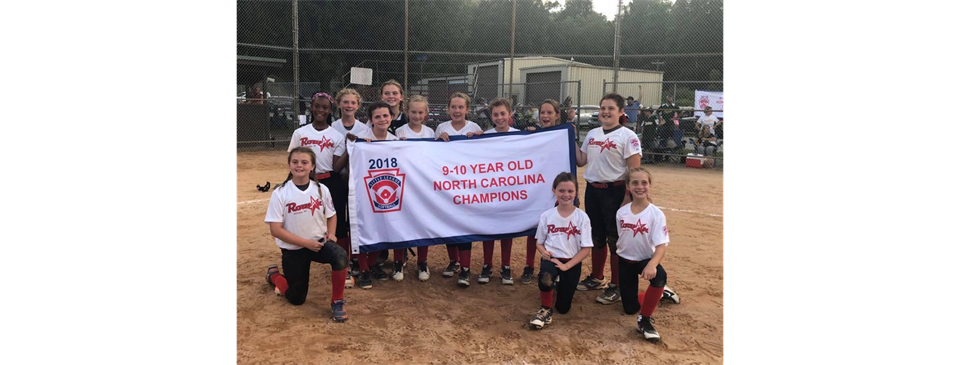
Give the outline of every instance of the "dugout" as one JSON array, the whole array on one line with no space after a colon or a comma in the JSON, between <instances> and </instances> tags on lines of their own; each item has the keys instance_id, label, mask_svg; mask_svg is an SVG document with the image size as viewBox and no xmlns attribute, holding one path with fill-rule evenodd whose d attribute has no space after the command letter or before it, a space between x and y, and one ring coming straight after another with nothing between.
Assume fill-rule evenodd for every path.
<instances>
[{"instance_id":1,"label":"dugout","mask_svg":"<svg viewBox=\"0 0 960 365\"><path fill-rule=\"evenodd\" d=\"M270 136L270 115L269 104L265 102L248 102L238 99L237 108L237 141L259 141L268 140ZM255 85L264 85L269 73L275 72L287 63L284 59L237 55L237 90L249 90ZM247 97L251 96L248 91Z\"/></svg>"}]
</instances>

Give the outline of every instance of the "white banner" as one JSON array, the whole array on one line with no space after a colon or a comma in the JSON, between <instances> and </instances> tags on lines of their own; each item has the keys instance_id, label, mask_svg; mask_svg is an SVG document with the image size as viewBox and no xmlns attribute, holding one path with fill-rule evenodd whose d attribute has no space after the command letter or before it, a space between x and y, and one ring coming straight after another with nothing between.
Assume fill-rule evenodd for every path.
<instances>
[{"instance_id":1,"label":"white banner","mask_svg":"<svg viewBox=\"0 0 960 365\"><path fill-rule=\"evenodd\" d=\"M707 105L713 108L713 114L719 118L723 118L723 91L709 91L695 90L695 110L694 115L699 117L705 115L702 111Z\"/></svg>"},{"instance_id":2,"label":"white banner","mask_svg":"<svg viewBox=\"0 0 960 365\"><path fill-rule=\"evenodd\" d=\"M470 138L455 136L448 142L425 139L398 141L357 142L349 152L350 170L348 202L353 253L442 244L471 242L534 235L540 215L556 203L551 190L553 179L561 172L576 172L574 152L574 129L572 124L565 124L540 131L491 134Z\"/></svg>"}]
</instances>

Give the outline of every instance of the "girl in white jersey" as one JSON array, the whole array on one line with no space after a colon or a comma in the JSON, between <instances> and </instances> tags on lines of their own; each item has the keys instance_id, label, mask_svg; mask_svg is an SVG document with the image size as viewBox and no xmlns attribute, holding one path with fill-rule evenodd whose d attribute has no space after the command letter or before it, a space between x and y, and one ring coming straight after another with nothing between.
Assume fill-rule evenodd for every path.
<instances>
[{"instance_id":1,"label":"girl in white jersey","mask_svg":"<svg viewBox=\"0 0 960 365\"><path fill-rule=\"evenodd\" d=\"M356 113L359 109L362 99L359 93L355 89L346 88L339 91L336 95L336 101L340 111L341 118L333 122L331 127L342 133L345 137L349 134L357 135L369 129L365 124L359 123L356 117ZM351 256L350 241L349 233L339 238L338 244L346 250ZM359 276L359 266L357 258L351 257L351 267L352 276ZM348 180L348 166L345 165L343 169L339 171L345 187ZM348 225L349 222L342 221L341 224Z\"/></svg>"},{"instance_id":2,"label":"girl in white jersey","mask_svg":"<svg viewBox=\"0 0 960 365\"><path fill-rule=\"evenodd\" d=\"M546 99L541 103L538 116L542 126L533 125L526 128L530 132L559 125L560 121L560 105L556 100L550 99ZM527 239L525 267L520 278L520 283L528 283L533 281L534 261L537 250L536 245L536 240L535 236L528 236ZM574 199L574 206L579 207L579 200L576 196Z\"/></svg>"},{"instance_id":3,"label":"girl in white jersey","mask_svg":"<svg viewBox=\"0 0 960 365\"><path fill-rule=\"evenodd\" d=\"M583 176L587 183L585 194L585 209L593 224L593 240L595 244L592 251L592 273L577 285L579 290L603 289L603 271L608 247L611 259L611 283L595 301L605 304L611 304L620 300L618 260L616 254L616 245L618 234L615 215L618 209L629 202L624 180L627 169L640 166L641 152L640 143L635 133L620 125L619 121L624 114L625 99L616 93L609 93L601 99L599 116L602 126L591 130L585 138L584 143L577 152L577 166L587 166Z\"/></svg>"},{"instance_id":4,"label":"girl in white jersey","mask_svg":"<svg viewBox=\"0 0 960 365\"><path fill-rule=\"evenodd\" d=\"M632 196L632 203L619 208L616 216L619 233L617 248L619 263L619 273L623 296L622 304L626 314L633 314L639 311L637 328L648 341L657 342L661 338L653 326L651 317L665 292L667 275L660 263L663 259L669 242L669 235L665 216L659 208L652 204L649 194L653 184L651 174L645 169L638 167L629 170L628 179L628 190ZM638 277L649 282L646 292L638 295L639 283Z\"/></svg>"},{"instance_id":5,"label":"girl in white jersey","mask_svg":"<svg viewBox=\"0 0 960 365\"><path fill-rule=\"evenodd\" d=\"M422 95L412 95L407 104L407 113L409 117L409 122L397 129L397 136L400 140L424 138L435 138L434 130L422 124L428 115L428 102ZM417 258L418 276L419 280L424 281L428 280L430 276L427 260L429 246L419 246L417 249ZM403 280L402 272L398 275L396 270L393 275L394 279Z\"/></svg>"},{"instance_id":6,"label":"girl in white jersey","mask_svg":"<svg viewBox=\"0 0 960 365\"><path fill-rule=\"evenodd\" d=\"M407 104L408 108L407 113L409 117L409 122L397 129L396 134L400 140L423 138L435 138L434 130L428 127L423 124L428 114L428 104L426 99L420 95L411 96Z\"/></svg>"},{"instance_id":7,"label":"girl in white jersey","mask_svg":"<svg viewBox=\"0 0 960 365\"><path fill-rule=\"evenodd\" d=\"M540 270L538 277L541 301L541 307L529 324L534 329L540 329L552 322L553 306L553 290L555 279L560 278L556 285L557 291L556 310L563 315L570 310L581 268L581 262L588 254L593 244L591 237L591 222L585 212L574 207L573 201L578 191L577 179L572 173L562 172L553 181L553 192L558 201L558 206L548 210L541 215L536 235L537 239L537 248L541 255Z\"/></svg>"},{"instance_id":8,"label":"girl in white jersey","mask_svg":"<svg viewBox=\"0 0 960 365\"><path fill-rule=\"evenodd\" d=\"M332 127L340 132L345 136L351 134L358 136L365 131L371 130L366 124L358 123L355 113L359 110L362 99L359 93L355 89L346 88L338 92L336 96L336 100L341 112L341 118L333 122ZM346 168L340 174L346 173Z\"/></svg>"},{"instance_id":9,"label":"girl in white jersey","mask_svg":"<svg viewBox=\"0 0 960 365\"><path fill-rule=\"evenodd\" d=\"M322 184L312 181L316 156L310 147L294 147L288 155L288 165L290 172L286 181L278 186L272 193L264 221L269 224L270 232L282 252L283 276L275 264L267 268L266 279L278 295L283 295L291 304L300 305L304 303L307 296L311 262L317 262L331 265L331 275L332 295L331 304L334 320L338 322L346 321L348 317L344 309L343 291L347 270L348 256L342 248L334 243L337 238L334 233L337 227L337 219L329 189Z\"/></svg>"},{"instance_id":10,"label":"girl in white jersey","mask_svg":"<svg viewBox=\"0 0 960 365\"><path fill-rule=\"evenodd\" d=\"M396 136L387 131L392 120L389 105L383 102L376 102L368 106L367 111L373 126L372 130L366 130L359 135L355 136L351 134L347 138L351 141L349 150L352 150L352 142L359 138L370 142L375 140L379 141L381 140L392 141L399 140ZM372 287L372 281L371 276L380 280L386 280L389 276L377 265L377 261L380 251L375 252L357 254L360 268L360 275L359 284L361 288L368 289ZM401 257L399 262L403 262Z\"/></svg>"},{"instance_id":11,"label":"girl in white jersey","mask_svg":"<svg viewBox=\"0 0 960 365\"><path fill-rule=\"evenodd\" d=\"M497 97L490 103L489 108L495 128L489 129L483 134L514 132L519 130L510 127L512 105L510 100ZM504 238L500 240L501 250L501 260L500 277L502 285L513 285L513 279L510 266L513 238ZM483 253L484 263L477 279L478 283L484 284L490 281L492 274L492 265L494 246L495 240L483 241Z\"/></svg>"},{"instance_id":12,"label":"girl in white jersey","mask_svg":"<svg viewBox=\"0 0 960 365\"><path fill-rule=\"evenodd\" d=\"M312 123L299 128L293 132L288 151L292 151L294 148L303 146L310 147L316 155L316 166L313 178L330 189L338 219L341 224L337 226L336 236L344 239L339 244L343 247L348 244L348 231L346 202L348 193L345 182L340 178L339 173L346 165L345 150L345 142L344 135L330 126L334 100L328 93L319 92L314 94L311 100L310 109L312 116ZM354 279L348 276L346 284L348 288L354 286Z\"/></svg>"},{"instance_id":13,"label":"girl in white jersey","mask_svg":"<svg viewBox=\"0 0 960 365\"><path fill-rule=\"evenodd\" d=\"M397 129L408 123L408 117L403 111L403 100L404 102L403 88L399 82L393 79L390 79L382 84L381 89L381 101L387 103L390 107L391 114L394 118L391 123L390 127L388 129L391 133L396 134ZM372 123L368 122L368 126L372 127Z\"/></svg>"},{"instance_id":14,"label":"girl in white jersey","mask_svg":"<svg viewBox=\"0 0 960 365\"><path fill-rule=\"evenodd\" d=\"M435 138L449 142L450 136L463 135L469 138L475 135L483 134L482 129L475 123L466 119L467 109L470 104L470 97L461 92L455 92L450 97L448 104L448 113L452 119L438 125ZM469 287L470 269L470 258L472 242L457 244L448 244L447 246L450 262L441 275L445 277L452 277L458 270L460 274L457 283L460 287Z\"/></svg>"}]
</instances>

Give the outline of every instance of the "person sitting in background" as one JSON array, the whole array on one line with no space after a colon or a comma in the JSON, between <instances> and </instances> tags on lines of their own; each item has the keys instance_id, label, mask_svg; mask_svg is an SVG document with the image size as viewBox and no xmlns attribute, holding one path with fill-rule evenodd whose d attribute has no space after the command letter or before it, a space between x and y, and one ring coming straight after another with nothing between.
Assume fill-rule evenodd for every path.
<instances>
[{"instance_id":1,"label":"person sitting in background","mask_svg":"<svg viewBox=\"0 0 960 365\"><path fill-rule=\"evenodd\" d=\"M722 140L723 138L723 117L719 117L717 123L714 128L717 139Z\"/></svg>"},{"instance_id":2,"label":"person sitting in background","mask_svg":"<svg viewBox=\"0 0 960 365\"><path fill-rule=\"evenodd\" d=\"M718 142L716 136L711 132L707 126L704 126L698 134L695 144L695 150L697 154L708 156L715 156L718 148Z\"/></svg>"}]
</instances>

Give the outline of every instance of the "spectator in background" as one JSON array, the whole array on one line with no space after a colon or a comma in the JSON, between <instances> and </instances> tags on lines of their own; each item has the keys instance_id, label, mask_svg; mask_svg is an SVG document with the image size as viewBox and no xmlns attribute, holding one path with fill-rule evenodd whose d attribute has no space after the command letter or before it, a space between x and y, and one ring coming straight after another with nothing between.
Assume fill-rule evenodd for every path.
<instances>
[{"instance_id":1,"label":"spectator in background","mask_svg":"<svg viewBox=\"0 0 960 365\"><path fill-rule=\"evenodd\" d=\"M719 117L716 125L714 129L716 138L722 140L723 138L723 118Z\"/></svg>"},{"instance_id":2,"label":"spectator in background","mask_svg":"<svg viewBox=\"0 0 960 365\"><path fill-rule=\"evenodd\" d=\"M561 105L562 106L562 110L560 119L560 123L572 122L576 121L576 115L577 109L572 107L572 97L568 96Z\"/></svg>"},{"instance_id":3,"label":"spectator in background","mask_svg":"<svg viewBox=\"0 0 960 365\"><path fill-rule=\"evenodd\" d=\"M715 134L714 127L718 121L718 118L712 114L712 107L706 106L704 109L704 115L697 120L696 125L698 132L705 128L709 128L709 134Z\"/></svg>"},{"instance_id":4,"label":"spectator in background","mask_svg":"<svg viewBox=\"0 0 960 365\"><path fill-rule=\"evenodd\" d=\"M254 104L263 104L264 102L264 95L259 86L255 86L252 93L251 98L253 99L251 103Z\"/></svg>"},{"instance_id":5,"label":"spectator in background","mask_svg":"<svg viewBox=\"0 0 960 365\"><path fill-rule=\"evenodd\" d=\"M705 125L698 134L695 144L696 153L707 156L715 156L718 148L718 142L716 137Z\"/></svg>"},{"instance_id":6,"label":"spectator in background","mask_svg":"<svg viewBox=\"0 0 960 365\"><path fill-rule=\"evenodd\" d=\"M641 106L639 102L634 100L632 96L629 96L626 101L625 114L630 122L637 122L637 116Z\"/></svg>"},{"instance_id":7,"label":"spectator in background","mask_svg":"<svg viewBox=\"0 0 960 365\"><path fill-rule=\"evenodd\" d=\"M661 121L660 126L662 130L658 131L663 137L661 138L668 139L672 138L678 147L681 143L682 137L683 134L679 127L680 109L674 102L673 96L668 95L666 98L666 102L662 104L658 109L659 116Z\"/></svg>"},{"instance_id":8,"label":"spectator in background","mask_svg":"<svg viewBox=\"0 0 960 365\"><path fill-rule=\"evenodd\" d=\"M638 117L637 127L637 131L641 141L643 155L642 159L642 163L647 163L652 162L654 156L646 152L653 152L655 146L657 127L657 117L653 115L653 111L652 107L644 107L641 111Z\"/></svg>"}]
</instances>

